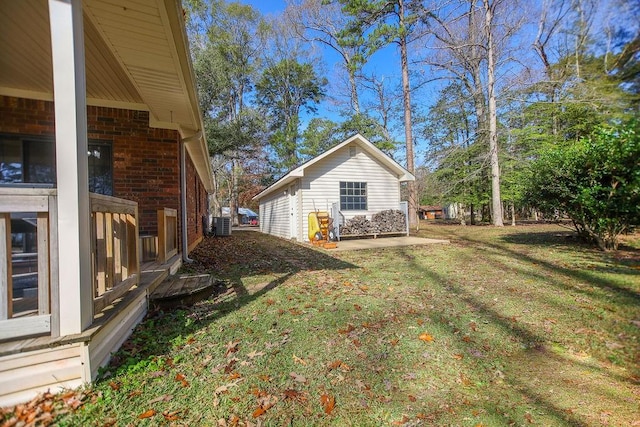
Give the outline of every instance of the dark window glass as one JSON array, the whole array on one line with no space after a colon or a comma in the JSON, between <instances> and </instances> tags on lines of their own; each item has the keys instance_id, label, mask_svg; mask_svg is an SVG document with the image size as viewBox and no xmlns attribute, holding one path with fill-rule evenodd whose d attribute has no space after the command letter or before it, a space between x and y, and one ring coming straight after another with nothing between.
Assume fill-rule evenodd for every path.
<instances>
[{"instance_id":1,"label":"dark window glass","mask_svg":"<svg viewBox=\"0 0 640 427\"><path fill-rule=\"evenodd\" d=\"M15 135L0 135L0 183L8 184L15 183L56 184L55 144L52 137L39 137ZM113 195L112 144L108 141L88 141L88 159L89 191L106 195Z\"/></svg>"},{"instance_id":2,"label":"dark window glass","mask_svg":"<svg viewBox=\"0 0 640 427\"><path fill-rule=\"evenodd\" d=\"M55 152L53 143L50 138L43 138L1 135L0 138L0 183L25 183L54 184L56 175L55 170Z\"/></svg>"},{"instance_id":3,"label":"dark window glass","mask_svg":"<svg viewBox=\"0 0 640 427\"><path fill-rule=\"evenodd\" d=\"M112 156L112 146L110 142L90 141L88 145L88 164L89 186L89 191L95 193L112 196L113 194L113 179Z\"/></svg>"},{"instance_id":4,"label":"dark window glass","mask_svg":"<svg viewBox=\"0 0 640 427\"><path fill-rule=\"evenodd\" d=\"M366 182L340 182L340 210L367 210L367 203Z\"/></svg>"}]
</instances>

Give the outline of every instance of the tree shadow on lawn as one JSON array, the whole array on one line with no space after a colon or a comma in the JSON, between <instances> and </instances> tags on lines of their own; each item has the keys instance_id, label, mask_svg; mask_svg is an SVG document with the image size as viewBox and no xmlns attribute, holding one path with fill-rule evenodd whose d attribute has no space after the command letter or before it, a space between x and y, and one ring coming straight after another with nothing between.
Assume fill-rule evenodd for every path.
<instances>
[{"instance_id":1,"label":"tree shadow on lawn","mask_svg":"<svg viewBox=\"0 0 640 427\"><path fill-rule=\"evenodd\" d=\"M193 262L183 266L182 272L189 273L211 274L218 283L212 296L193 307L177 306L172 309L150 311L143 322L135 329L132 335L112 357L108 370L116 369L124 364L134 364L138 361L165 354L170 350L176 340L193 333L252 302L285 282L298 273L305 271L328 270L347 270L359 267L333 257L323 250L253 231L234 231L231 236L205 238L190 255ZM259 276L264 279L250 286L245 283L249 276Z\"/></svg>"},{"instance_id":2,"label":"tree shadow on lawn","mask_svg":"<svg viewBox=\"0 0 640 427\"><path fill-rule=\"evenodd\" d=\"M419 271L431 282L440 285L444 291L452 297L465 303L471 316L486 319L489 323L486 327L496 327L501 333L486 334L490 348L478 359L479 342L474 339L459 339L452 342L456 347L452 352L472 356L463 358L460 362L484 381L489 383L496 379L487 376L494 367L508 388L507 393L517 395L514 401L500 402L489 402L484 406L488 413L497 411L501 405L511 406L520 400L526 408L536 407L553 418L555 422L576 426L592 425L604 413L608 417L613 413L621 417L617 421L632 419L634 410L632 401L637 390L637 380L618 369L607 369L600 363L588 358L584 359L555 348L557 344L545 331L534 326L516 320L489 301L483 301L474 294L474 286L468 287L459 280L424 267L410 249L399 249L414 270ZM429 316L432 322L437 323L440 328L447 329L452 337L460 337L468 327L465 318L459 315L449 316L437 312ZM509 341L521 344L521 349L512 354L503 354L502 349L506 344L502 338L505 334L509 337ZM490 244L497 254L523 257L516 252ZM472 264L483 261L470 256L469 259L455 261ZM504 266L498 263L494 266L497 272L504 272ZM545 263L544 268L557 270L551 263ZM518 274L526 275L530 272L522 271ZM479 325L480 331L485 325ZM484 245L488 242L477 242ZM527 261L533 258L524 257ZM564 273L566 269L558 269ZM608 420L615 424L616 420Z\"/></svg>"},{"instance_id":3,"label":"tree shadow on lawn","mask_svg":"<svg viewBox=\"0 0 640 427\"><path fill-rule=\"evenodd\" d=\"M631 260L622 261L615 258L615 253L604 253L577 239L570 238L571 231L527 232L511 232L497 238L505 243L542 248L553 248L559 250L575 251L581 254L585 261L592 261L592 265L587 268L571 268L554 263L540 257L532 256L528 250L515 250L503 245L484 240L480 240L451 231L452 235L465 242L473 245L484 251L493 250L496 255L505 255L522 262L534 265L542 270L570 277L612 294L610 302L632 306L640 306L640 292L633 288L617 284L610 280L598 276L593 273L612 273L629 276L628 281L640 283L640 271L635 268L640 264ZM554 284L565 289L587 294L592 297L597 295L585 288L570 286L559 280L554 280ZM616 263L616 267L597 265L602 263L603 258L610 263ZM640 258L640 250L629 248L625 249L637 254ZM543 274L536 277L543 280Z\"/></svg>"}]
</instances>

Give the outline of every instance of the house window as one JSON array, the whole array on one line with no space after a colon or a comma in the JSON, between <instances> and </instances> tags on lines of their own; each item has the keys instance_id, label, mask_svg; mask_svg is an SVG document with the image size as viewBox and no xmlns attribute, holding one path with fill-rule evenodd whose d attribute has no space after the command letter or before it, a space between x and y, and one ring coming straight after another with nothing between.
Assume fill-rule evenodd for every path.
<instances>
[{"instance_id":1,"label":"house window","mask_svg":"<svg viewBox=\"0 0 640 427\"><path fill-rule=\"evenodd\" d=\"M56 169L55 146L53 137L47 137L12 135L0 135L0 184L18 184L22 183L35 184L48 184L52 186L56 184ZM111 143L107 141L88 141L88 161L89 191L107 195L113 195L113 181L112 148Z\"/></svg>"},{"instance_id":2,"label":"house window","mask_svg":"<svg viewBox=\"0 0 640 427\"><path fill-rule=\"evenodd\" d=\"M367 201L366 182L340 182L340 209L345 211L348 210L367 210Z\"/></svg>"},{"instance_id":3,"label":"house window","mask_svg":"<svg viewBox=\"0 0 640 427\"><path fill-rule=\"evenodd\" d=\"M55 169L55 148L51 138L44 138L9 135L0 135L0 183L6 184L19 183L50 184L54 184L56 176Z\"/></svg>"},{"instance_id":4,"label":"house window","mask_svg":"<svg viewBox=\"0 0 640 427\"><path fill-rule=\"evenodd\" d=\"M89 191L95 193L112 196L113 194L113 179L112 146L109 141L89 141L88 146L88 164L89 186Z\"/></svg>"}]
</instances>

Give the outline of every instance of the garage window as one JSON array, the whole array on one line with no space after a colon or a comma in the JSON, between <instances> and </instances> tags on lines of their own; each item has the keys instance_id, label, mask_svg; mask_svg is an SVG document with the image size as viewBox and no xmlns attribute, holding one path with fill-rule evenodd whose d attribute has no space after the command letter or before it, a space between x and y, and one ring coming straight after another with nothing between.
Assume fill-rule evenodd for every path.
<instances>
[{"instance_id":1,"label":"garage window","mask_svg":"<svg viewBox=\"0 0 640 427\"><path fill-rule=\"evenodd\" d=\"M367 192L366 190L367 182L340 182L340 209L344 211L353 210L367 210Z\"/></svg>"}]
</instances>

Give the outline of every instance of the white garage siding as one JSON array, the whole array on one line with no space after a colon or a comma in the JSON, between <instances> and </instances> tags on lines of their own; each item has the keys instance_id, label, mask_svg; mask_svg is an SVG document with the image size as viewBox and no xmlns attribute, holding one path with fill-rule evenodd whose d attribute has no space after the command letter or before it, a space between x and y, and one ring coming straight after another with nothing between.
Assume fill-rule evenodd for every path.
<instances>
[{"instance_id":1,"label":"white garage siding","mask_svg":"<svg viewBox=\"0 0 640 427\"><path fill-rule=\"evenodd\" d=\"M340 196L339 185L341 181L350 182L367 182L367 210L347 211L342 211L344 221L358 215L366 215L369 220L372 214L385 210L399 208L400 198L400 188L399 177L392 171L377 161L366 151L355 142L353 143L343 147L331 155L308 167L302 180L302 220L303 240L308 240L308 213L316 210L331 212L331 203L340 202ZM356 148L354 157L350 155L351 146Z\"/></svg>"},{"instance_id":2,"label":"white garage siding","mask_svg":"<svg viewBox=\"0 0 640 427\"><path fill-rule=\"evenodd\" d=\"M311 211L331 211L332 204L340 202L340 182L365 182L367 194L367 210L341 211L340 223L357 215L365 215L370 219L373 214L384 210L399 209L400 201L400 183L415 180L413 175L359 134L357 134L291 171L275 183L254 197L260 204L260 224L262 232L285 238L295 237L300 241L308 241L308 216Z\"/></svg>"},{"instance_id":3,"label":"white garage siding","mask_svg":"<svg viewBox=\"0 0 640 427\"><path fill-rule=\"evenodd\" d=\"M290 211L289 198L288 194L284 194L284 190L271 194L260 200L259 215L260 231L269 234L284 238L291 238L290 227Z\"/></svg>"}]
</instances>

